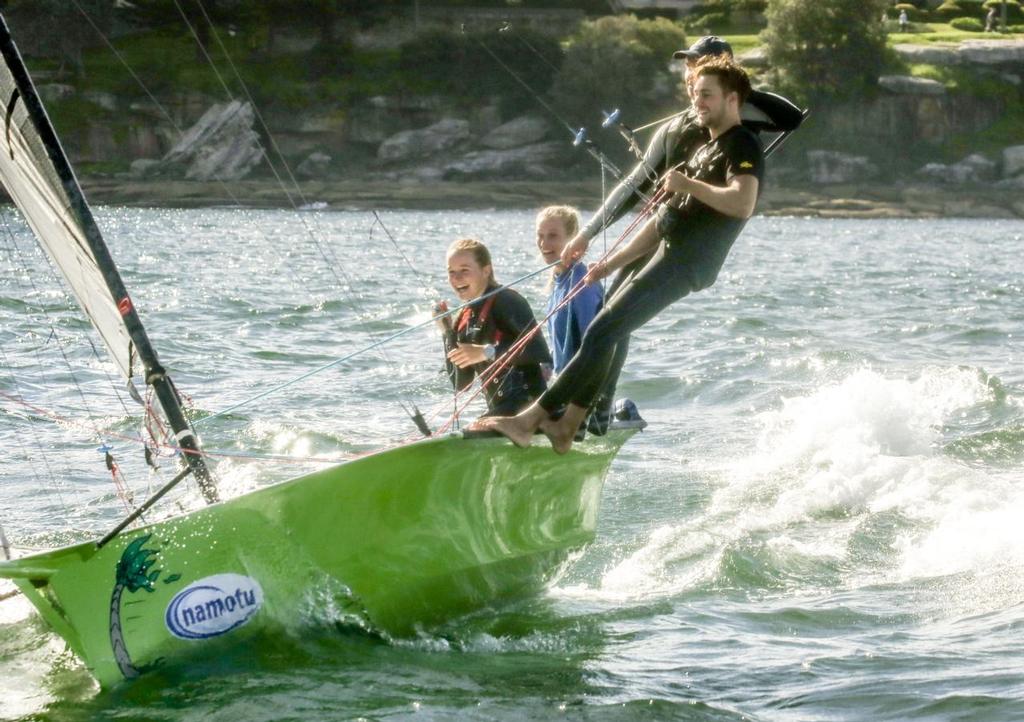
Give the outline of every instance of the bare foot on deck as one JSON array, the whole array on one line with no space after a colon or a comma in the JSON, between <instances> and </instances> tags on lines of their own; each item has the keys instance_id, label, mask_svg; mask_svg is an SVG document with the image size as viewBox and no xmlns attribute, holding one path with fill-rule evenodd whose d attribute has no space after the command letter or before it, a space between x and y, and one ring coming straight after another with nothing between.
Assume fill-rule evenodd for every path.
<instances>
[{"instance_id":1,"label":"bare foot on deck","mask_svg":"<svg viewBox=\"0 0 1024 722\"><path fill-rule=\"evenodd\" d=\"M480 419L473 425L473 429L487 430L499 432L508 438L517 446L523 448L529 447L535 430L533 426L519 416L513 417L489 417Z\"/></svg>"},{"instance_id":2,"label":"bare foot on deck","mask_svg":"<svg viewBox=\"0 0 1024 722\"><path fill-rule=\"evenodd\" d=\"M553 450L559 454L565 454L570 450L574 440L576 427L574 426L566 430L567 425L562 422L562 420L554 421L548 420L540 424L540 430L547 436L551 443Z\"/></svg>"}]
</instances>

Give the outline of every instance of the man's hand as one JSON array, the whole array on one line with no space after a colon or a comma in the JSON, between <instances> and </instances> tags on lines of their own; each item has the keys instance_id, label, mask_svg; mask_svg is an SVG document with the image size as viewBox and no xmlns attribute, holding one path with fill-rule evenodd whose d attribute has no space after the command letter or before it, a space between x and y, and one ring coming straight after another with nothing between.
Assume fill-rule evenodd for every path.
<instances>
[{"instance_id":1,"label":"man's hand","mask_svg":"<svg viewBox=\"0 0 1024 722\"><path fill-rule=\"evenodd\" d=\"M561 256L561 264L566 268L570 267L584 255L590 242L578 233L576 236L567 243L563 249Z\"/></svg>"},{"instance_id":2,"label":"man's hand","mask_svg":"<svg viewBox=\"0 0 1024 722\"><path fill-rule=\"evenodd\" d=\"M592 285L598 283L604 278L608 276L611 272L606 259L602 259L594 263L590 268L583 280L586 285Z\"/></svg>"},{"instance_id":3,"label":"man's hand","mask_svg":"<svg viewBox=\"0 0 1024 722\"><path fill-rule=\"evenodd\" d=\"M671 170L664 175L663 185L664 189L675 194L686 194L692 192L691 180L679 171Z\"/></svg>"},{"instance_id":4,"label":"man's hand","mask_svg":"<svg viewBox=\"0 0 1024 722\"><path fill-rule=\"evenodd\" d=\"M474 344L459 343L457 347L453 349L447 354L447 358L460 369L464 369L473 365L487 360L484 350L486 346Z\"/></svg>"}]
</instances>

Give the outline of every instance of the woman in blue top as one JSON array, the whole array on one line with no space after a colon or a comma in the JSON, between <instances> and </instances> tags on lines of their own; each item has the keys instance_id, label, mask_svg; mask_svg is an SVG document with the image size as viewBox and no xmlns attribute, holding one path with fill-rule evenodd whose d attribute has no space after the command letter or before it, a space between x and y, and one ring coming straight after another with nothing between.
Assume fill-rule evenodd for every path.
<instances>
[{"instance_id":1,"label":"woman in blue top","mask_svg":"<svg viewBox=\"0 0 1024 722\"><path fill-rule=\"evenodd\" d=\"M585 263L577 262L567 269L561 264L554 266L550 294L547 305L547 328L551 346L554 372L559 374L578 350L585 330L602 306L603 296L600 285L583 285L581 290L565 305L559 306L581 282L588 269ZM578 233L580 224L580 213L571 206L548 206L539 212L536 219L536 242L545 262L549 264L559 260L565 244Z\"/></svg>"}]
</instances>

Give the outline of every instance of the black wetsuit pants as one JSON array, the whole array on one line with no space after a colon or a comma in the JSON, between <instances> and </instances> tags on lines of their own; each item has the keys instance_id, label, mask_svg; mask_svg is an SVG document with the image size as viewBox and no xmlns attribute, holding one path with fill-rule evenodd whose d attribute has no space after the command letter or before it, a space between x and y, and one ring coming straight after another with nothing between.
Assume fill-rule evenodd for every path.
<instances>
[{"instance_id":1,"label":"black wetsuit pants","mask_svg":"<svg viewBox=\"0 0 1024 722\"><path fill-rule=\"evenodd\" d=\"M541 407L552 413L570 403L589 409L604 388L613 369L616 377L624 360L630 334L645 324L667 307L700 287L695 281L687 262L674 253L671 244L662 243L653 257L639 272L624 281L617 291L613 293L588 327L576 354L538 401Z\"/></svg>"},{"instance_id":2,"label":"black wetsuit pants","mask_svg":"<svg viewBox=\"0 0 1024 722\"><path fill-rule=\"evenodd\" d=\"M593 405L595 413L602 417L588 427L591 432L601 436L606 430L614 400L618 382L628 354L630 339L629 334L617 341L615 351L599 395ZM606 298L611 299L616 295L620 288L631 280L652 258L657 251L657 249L626 265L618 274L606 293Z\"/></svg>"}]
</instances>

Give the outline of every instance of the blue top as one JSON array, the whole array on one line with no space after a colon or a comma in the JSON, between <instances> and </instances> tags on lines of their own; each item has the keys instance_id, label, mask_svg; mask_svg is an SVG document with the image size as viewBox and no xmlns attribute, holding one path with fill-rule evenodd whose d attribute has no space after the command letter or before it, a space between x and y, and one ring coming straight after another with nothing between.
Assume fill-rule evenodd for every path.
<instances>
[{"instance_id":1,"label":"blue top","mask_svg":"<svg viewBox=\"0 0 1024 722\"><path fill-rule=\"evenodd\" d=\"M575 263L571 268L554 277L552 291L547 303L547 324L555 373L560 373L579 349L584 332L602 306L603 294L601 286L597 284L586 286L554 314L550 313L564 300L587 273L587 266L582 263Z\"/></svg>"}]
</instances>

